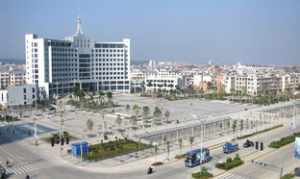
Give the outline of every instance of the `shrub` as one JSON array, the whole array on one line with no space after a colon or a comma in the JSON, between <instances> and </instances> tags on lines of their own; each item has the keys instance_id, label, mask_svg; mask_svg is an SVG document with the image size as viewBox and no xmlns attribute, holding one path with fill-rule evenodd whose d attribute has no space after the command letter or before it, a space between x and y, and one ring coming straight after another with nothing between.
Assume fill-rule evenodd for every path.
<instances>
[{"instance_id":1,"label":"shrub","mask_svg":"<svg viewBox=\"0 0 300 179\"><path fill-rule=\"evenodd\" d=\"M209 173L205 167L202 167L200 172L193 173L192 176L194 179L206 179L211 178L214 176L210 173Z\"/></svg>"},{"instance_id":2,"label":"shrub","mask_svg":"<svg viewBox=\"0 0 300 179\"><path fill-rule=\"evenodd\" d=\"M278 149L279 148L286 145L291 143L295 141L295 137L296 137L300 136L300 133L294 133L293 135L287 136L282 138L278 140L272 141L269 146L269 147Z\"/></svg>"},{"instance_id":3,"label":"shrub","mask_svg":"<svg viewBox=\"0 0 300 179\"><path fill-rule=\"evenodd\" d=\"M163 165L163 162L159 161L153 163L150 165L154 166L158 166Z\"/></svg>"},{"instance_id":4,"label":"shrub","mask_svg":"<svg viewBox=\"0 0 300 179\"><path fill-rule=\"evenodd\" d=\"M186 154L177 154L175 157L175 159L182 159L186 157Z\"/></svg>"}]
</instances>

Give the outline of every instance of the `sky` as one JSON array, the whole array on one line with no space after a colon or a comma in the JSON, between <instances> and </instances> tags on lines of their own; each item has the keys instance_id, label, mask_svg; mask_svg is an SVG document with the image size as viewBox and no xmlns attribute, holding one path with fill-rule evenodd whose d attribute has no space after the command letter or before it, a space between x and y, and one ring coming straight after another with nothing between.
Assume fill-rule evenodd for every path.
<instances>
[{"instance_id":1,"label":"sky","mask_svg":"<svg viewBox=\"0 0 300 179\"><path fill-rule=\"evenodd\" d=\"M132 60L172 60L181 63L193 63L197 64L206 63L210 60L216 64L232 64L238 62L246 64L300 64L300 0L171 0L68 0L0 0L0 58L17 58L24 59L24 39L26 33L35 33L42 37L62 39L75 33L76 27L76 17L80 16L82 20L82 29L85 34L96 41L118 41L123 38L130 38L132 42Z\"/></svg>"}]
</instances>

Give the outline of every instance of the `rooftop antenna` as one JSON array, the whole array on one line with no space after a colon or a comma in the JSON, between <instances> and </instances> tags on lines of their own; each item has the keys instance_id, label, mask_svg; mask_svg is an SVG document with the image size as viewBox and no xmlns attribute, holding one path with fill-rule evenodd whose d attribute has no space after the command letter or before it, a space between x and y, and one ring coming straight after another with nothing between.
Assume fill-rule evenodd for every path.
<instances>
[{"instance_id":1,"label":"rooftop antenna","mask_svg":"<svg viewBox=\"0 0 300 179\"><path fill-rule=\"evenodd\" d=\"M81 20L79 15L80 13L80 0L77 0L77 12L78 16L77 14L76 25L76 34L82 34L83 33L81 27Z\"/></svg>"},{"instance_id":2,"label":"rooftop antenna","mask_svg":"<svg viewBox=\"0 0 300 179\"><path fill-rule=\"evenodd\" d=\"M76 34L82 34L81 25L81 20L79 16L78 16L76 20Z\"/></svg>"}]
</instances>

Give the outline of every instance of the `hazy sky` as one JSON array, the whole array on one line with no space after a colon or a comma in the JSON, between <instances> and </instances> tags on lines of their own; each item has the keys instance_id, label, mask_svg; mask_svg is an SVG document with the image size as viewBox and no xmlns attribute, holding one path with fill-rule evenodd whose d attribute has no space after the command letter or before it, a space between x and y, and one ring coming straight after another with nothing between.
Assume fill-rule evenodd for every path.
<instances>
[{"instance_id":1,"label":"hazy sky","mask_svg":"<svg viewBox=\"0 0 300 179\"><path fill-rule=\"evenodd\" d=\"M131 38L133 46L133 60L160 59L167 59L190 63L205 63L210 59L216 63L234 63L238 61L243 63L300 64L300 0L295 0L21 0L0 0L0 57L24 58L24 33L35 33L41 36L60 39L73 34L75 30L75 20L77 15L81 16L83 32L93 39L100 41L116 41L124 37Z\"/></svg>"}]
</instances>

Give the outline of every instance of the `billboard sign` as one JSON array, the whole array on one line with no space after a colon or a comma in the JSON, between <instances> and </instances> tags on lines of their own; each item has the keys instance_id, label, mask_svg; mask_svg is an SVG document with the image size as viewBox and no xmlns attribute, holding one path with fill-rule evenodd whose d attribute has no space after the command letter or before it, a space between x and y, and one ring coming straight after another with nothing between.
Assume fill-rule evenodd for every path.
<instances>
[{"instance_id":1,"label":"billboard sign","mask_svg":"<svg viewBox=\"0 0 300 179\"><path fill-rule=\"evenodd\" d=\"M296 137L295 139L294 150L294 155L296 159L300 159L300 137Z\"/></svg>"}]
</instances>

